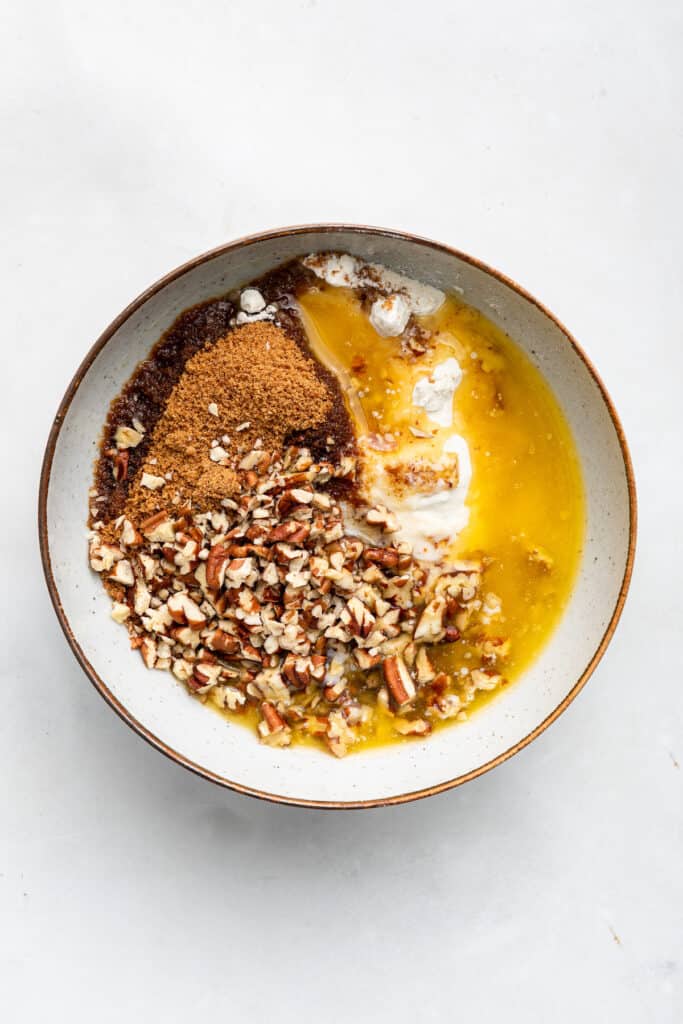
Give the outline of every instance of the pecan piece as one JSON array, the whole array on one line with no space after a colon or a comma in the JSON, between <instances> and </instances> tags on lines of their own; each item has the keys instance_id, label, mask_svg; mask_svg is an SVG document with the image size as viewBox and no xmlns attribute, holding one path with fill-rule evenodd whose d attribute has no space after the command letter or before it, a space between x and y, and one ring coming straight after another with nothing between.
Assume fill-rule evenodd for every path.
<instances>
[{"instance_id":1,"label":"pecan piece","mask_svg":"<svg viewBox=\"0 0 683 1024\"><path fill-rule=\"evenodd\" d=\"M400 525L395 514L382 504L378 504L366 512L366 520L369 524L378 526L383 532L390 533L396 532L400 529Z\"/></svg>"},{"instance_id":2,"label":"pecan piece","mask_svg":"<svg viewBox=\"0 0 683 1024\"><path fill-rule=\"evenodd\" d=\"M207 586L212 590L218 591L222 587L225 577L226 568L230 560L230 556L228 552L228 548L222 544L217 544L210 548L208 557L206 561L206 576Z\"/></svg>"},{"instance_id":3,"label":"pecan piece","mask_svg":"<svg viewBox=\"0 0 683 1024\"><path fill-rule=\"evenodd\" d=\"M263 742L269 743L276 746L289 744L291 740L291 731L282 717L270 702L264 701L261 705L262 720L258 726L259 734Z\"/></svg>"},{"instance_id":4,"label":"pecan piece","mask_svg":"<svg viewBox=\"0 0 683 1024\"><path fill-rule=\"evenodd\" d=\"M395 548L385 547L387 548L366 547L363 552L363 559L368 563L380 565L389 568L397 567L399 562L399 553Z\"/></svg>"},{"instance_id":5,"label":"pecan piece","mask_svg":"<svg viewBox=\"0 0 683 1024\"><path fill-rule=\"evenodd\" d=\"M121 542L129 547L135 547L141 545L143 541L142 535L135 527L130 520L125 519L122 525L121 534Z\"/></svg>"},{"instance_id":6,"label":"pecan piece","mask_svg":"<svg viewBox=\"0 0 683 1024\"><path fill-rule=\"evenodd\" d=\"M446 608L446 600L442 597L436 597L425 606L419 619L414 636L415 641L435 643L443 639L445 635L444 620Z\"/></svg>"},{"instance_id":7,"label":"pecan piece","mask_svg":"<svg viewBox=\"0 0 683 1024\"><path fill-rule=\"evenodd\" d=\"M310 665L308 658L298 657L291 652L286 655L281 668L282 673L293 688L304 688L309 684L311 676Z\"/></svg>"},{"instance_id":8,"label":"pecan piece","mask_svg":"<svg viewBox=\"0 0 683 1024\"><path fill-rule=\"evenodd\" d=\"M119 425L116 430L114 439L116 445L119 450L137 447L143 439L143 435L144 431L135 429L124 425Z\"/></svg>"},{"instance_id":9,"label":"pecan piece","mask_svg":"<svg viewBox=\"0 0 683 1024\"><path fill-rule=\"evenodd\" d=\"M126 450L115 453L112 459L112 471L115 482L122 482L126 480L128 476L129 452Z\"/></svg>"},{"instance_id":10,"label":"pecan piece","mask_svg":"<svg viewBox=\"0 0 683 1024\"><path fill-rule=\"evenodd\" d=\"M416 694L415 686L405 663L400 655L394 655L385 659L382 667L385 681L394 699L399 706L403 706L413 700Z\"/></svg>"},{"instance_id":11,"label":"pecan piece","mask_svg":"<svg viewBox=\"0 0 683 1024\"><path fill-rule=\"evenodd\" d=\"M240 644L238 639L218 627L207 638L207 644L214 650L229 655L234 655L239 653L240 649Z\"/></svg>"},{"instance_id":12,"label":"pecan piece","mask_svg":"<svg viewBox=\"0 0 683 1024\"><path fill-rule=\"evenodd\" d=\"M403 719L398 717L393 720L393 729L402 735L410 735L423 736L427 735L432 731L432 727L430 723L423 719Z\"/></svg>"},{"instance_id":13,"label":"pecan piece","mask_svg":"<svg viewBox=\"0 0 683 1024\"><path fill-rule=\"evenodd\" d=\"M270 530L267 537L267 542L272 543L281 542L300 543L307 538L310 532L310 527L308 523L300 523L292 520L288 520Z\"/></svg>"},{"instance_id":14,"label":"pecan piece","mask_svg":"<svg viewBox=\"0 0 683 1024\"><path fill-rule=\"evenodd\" d=\"M368 650L361 648L354 649L354 656L358 665L361 670L365 671L375 667L382 661L382 656L379 654L370 654Z\"/></svg>"},{"instance_id":15,"label":"pecan piece","mask_svg":"<svg viewBox=\"0 0 683 1024\"><path fill-rule=\"evenodd\" d=\"M436 672L430 660L425 647L419 647L416 654L415 663L417 678L420 684L425 684L432 681L436 677Z\"/></svg>"},{"instance_id":16,"label":"pecan piece","mask_svg":"<svg viewBox=\"0 0 683 1024\"><path fill-rule=\"evenodd\" d=\"M185 592L174 593L168 600L167 605L169 614L174 621L182 625L186 624L196 631L206 626L207 621L206 617L202 612L194 600Z\"/></svg>"},{"instance_id":17,"label":"pecan piece","mask_svg":"<svg viewBox=\"0 0 683 1024\"><path fill-rule=\"evenodd\" d=\"M151 541L166 542L171 542L175 540L175 529L172 521L166 511L161 511L145 519L140 525L140 530L147 539Z\"/></svg>"}]
</instances>

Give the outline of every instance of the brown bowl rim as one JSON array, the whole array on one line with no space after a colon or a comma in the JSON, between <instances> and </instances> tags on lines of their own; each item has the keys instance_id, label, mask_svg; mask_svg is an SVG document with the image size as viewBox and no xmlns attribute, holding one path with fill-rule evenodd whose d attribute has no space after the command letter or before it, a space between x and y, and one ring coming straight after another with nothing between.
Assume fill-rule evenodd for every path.
<instances>
[{"instance_id":1,"label":"brown bowl rim","mask_svg":"<svg viewBox=\"0 0 683 1024\"><path fill-rule=\"evenodd\" d=\"M450 790L484 774L518 753L549 727L575 699L596 668L612 638L621 615L630 584L635 554L637 525L637 501L634 471L624 431L612 400L597 370L571 333L552 312L511 278L481 261L455 248L409 232L364 225L337 223L323 223L285 227L245 236L194 257L162 277L135 298L104 330L87 353L70 382L60 403L49 434L41 468L38 504L38 523L41 561L50 597L62 630L78 662L98 692L126 724L151 745L173 761L203 778L239 793L285 805L321 809L365 809L406 803ZM339 231L398 239L452 255L492 276L534 305L559 328L584 364L598 387L607 408L620 444L629 497L629 542L625 570L612 616L594 654L570 691L550 714L523 738L505 751L476 769L432 786L386 798L344 801L307 800L271 793L244 785L214 773L180 754L142 725L112 693L83 653L64 611L52 570L47 523L47 498L56 444L68 409L86 373L99 353L123 323L150 298L168 284L215 257L261 241L314 232L325 234Z\"/></svg>"}]
</instances>

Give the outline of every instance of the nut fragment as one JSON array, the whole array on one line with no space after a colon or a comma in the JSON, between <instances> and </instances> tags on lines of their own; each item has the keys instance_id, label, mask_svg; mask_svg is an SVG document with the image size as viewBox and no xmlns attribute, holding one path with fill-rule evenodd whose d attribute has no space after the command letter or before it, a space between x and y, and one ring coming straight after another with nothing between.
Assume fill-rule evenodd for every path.
<instances>
[{"instance_id":1,"label":"nut fragment","mask_svg":"<svg viewBox=\"0 0 683 1024\"><path fill-rule=\"evenodd\" d=\"M366 519L369 524L378 526L383 532L390 533L396 532L400 529L400 525L395 514L388 509L383 504L378 504L366 512Z\"/></svg>"},{"instance_id":2,"label":"nut fragment","mask_svg":"<svg viewBox=\"0 0 683 1024\"><path fill-rule=\"evenodd\" d=\"M240 649L240 644L238 638L227 633L219 627L208 635L206 639L207 643L212 649L228 655L234 655L238 653Z\"/></svg>"},{"instance_id":3,"label":"nut fragment","mask_svg":"<svg viewBox=\"0 0 683 1024\"><path fill-rule=\"evenodd\" d=\"M206 616L202 612L194 600L185 592L179 592L171 596L167 603L168 610L170 615L174 621L180 624L186 624L195 630L203 628L207 622Z\"/></svg>"},{"instance_id":4,"label":"nut fragment","mask_svg":"<svg viewBox=\"0 0 683 1024\"><path fill-rule=\"evenodd\" d=\"M382 666L385 681L396 703L400 706L410 703L414 698L416 694L415 686L405 663L398 654L385 659Z\"/></svg>"},{"instance_id":5,"label":"nut fragment","mask_svg":"<svg viewBox=\"0 0 683 1024\"><path fill-rule=\"evenodd\" d=\"M285 721L270 702L264 701L261 706L262 719L258 727L259 734L263 742L271 743L273 745L288 745L291 741L291 733Z\"/></svg>"},{"instance_id":6,"label":"nut fragment","mask_svg":"<svg viewBox=\"0 0 683 1024\"><path fill-rule=\"evenodd\" d=\"M352 596L349 600L346 609L348 616L348 623L351 633L364 638L368 637L376 621L375 617L370 611L368 607L356 596Z\"/></svg>"},{"instance_id":7,"label":"nut fragment","mask_svg":"<svg viewBox=\"0 0 683 1024\"><path fill-rule=\"evenodd\" d=\"M128 519L125 519L121 531L121 542L128 547L137 547L142 543L143 539L141 534Z\"/></svg>"},{"instance_id":8,"label":"nut fragment","mask_svg":"<svg viewBox=\"0 0 683 1024\"><path fill-rule=\"evenodd\" d=\"M218 463L225 462L228 458L228 452L220 445L216 445L210 449L209 454L211 461Z\"/></svg>"},{"instance_id":9,"label":"nut fragment","mask_svg":"<svg viewBox=\"0 0 683 1024\"><path fill-rule=\"evenodd\" d=\"M100 572L109 570L117 560L123 559L123 553L118 546L102 543L97 540L93 540L90 547L90 564L94 571Z\"/></svg>"},{"instance_id":10,"label":"nut fragment","mask_svg":"<svg viewBox=\"0 0 683 1024\"><path fill-rule=\"evenodd\" d=\"M382 656L378 653L372 655L367 649L359 648L354 651L354 656L358 664L360 669L365 671L373 668L380 664L382 660Z\"/></svg>"},{"instance_id":11,"label":"nut fragment","mask_svg":"<svg viewBox=\"0 0 683 1024\"><path fill-rule=\"evenodd\" d=\"M140 485L150 490L157 490L165 486L166 480L164 477L152 474L145 471L141 474Z\"/></svg>"},{"instance_id":12,"label":"nut fragment","mask_svg":"<svg viewBox=\"0 0 683 1024\"><path fill-rule=\"evenodd\" d=\"M482 670L474 669L470 674L470 678L476 690L480 690L489 691L495 689L503 683L503 679L500 674L489 672Z\"/></svg>"},{"instance_id":13,"label":"nut fragment","mask_svg":"<svg viewBox=\"0 0 683 1024\"><path fill-rule=\"evenodd\" d=\"M128 605L118 602L114 602L112 606L111 617L118 623L123 623L128 619L131 613Z\"/></svg>"},{"instance_id":14,"label":"nut fragment","mask_svg":"<svg viewBox=\"0 0 683 1024\"><path fill-rule=\"evenodd\" d=\"M439 641L445 636L444 619L446 608L446 599L442 597L436 597L426 605L420 617L414 635L415 642L420 641L428 643L435 643Z\"/></svg>"},{"instance_id":15,"label":"nut fragment","mask_svg":"<svg viewBox=\"0 0 683 1024\"><path fill-rule=\"evenodd\" d=\"M227 548L224 544L220 543L215 545L210 549L206 565L206 578L207 586L213 590L219 590L223 585L227 566L230 561L230 556Z\"/></svg>"},{"instance_id":16,"label":"nut fragment","mask_svg":"<svg viewBox=\"0 0 683 1024\"><path fill-rule=\"evenodd\" d=\"M149 517L140 524L140 529L143 534L148 540L161 542L172 541L175 539L175 530L172 522L167 512L161 511Z\"/></svg>"},{"instance_id":17,"label":"nut fragment","mask_svg":"<svg viewBox=\"0 0 683 1024\"><path fill-rule=\"evenodd\" d=\"M436 672L429 658L427 651L425 647L419 647L416 653L415 662L415 666L417 675L417 679L420 684L426 684L432 681L436 677Z\"/></svg>"},{"instance_id":18,"label":"nut fragment","mask_svg":"<svg viewBox=\"0 0 683 1024\"><path fill-rule=\"evenodd\" d=\"M122 482L126 480L128 475L129 451L120 451L113 456L112 463L112 471L115 482Z\"/></svg>"},{"instance_id":19,"label":"nut fragment","mask_svg":"<svg viewBox=\"0 0 683 1024\"><path fill-rule=\"evenodd\" d=\"M410 544L375 541L373 545L347 533L343 509L323 488L333 479L355 474L355 459L343 466L315 463L307 450L293 449L283 455L265 451L259 441L235 453L242 493L225 499L210 512L198 512L177 502L172 513L163 510L136 524L124 513L113 525L118 545L91 539L90 562L95 571L102 572L114 601L112 616L126 626L147 667L170 670L193 693L233 712L249 705L260 709L259 737L272 746L285 746L300 732L321 738L335 756L343 757L362 736L361 727L377 710L362 695L374 691L377 708L385 707L400 735L427 735L433 718L458 717L478 690L502 685L502 676L492 671L508 654L507 638L467 633L483 667L455 681L441 672L437 677L425 644L458 641L461 614L486 622L479 593L481 564L459 562L441 573L414 560ZM389 534L398 524L384 505L364 510L369 524ZM420 692L421 717L404 715ZM498 613L501 604L492 595L485 613Z\"/></svg>"},{"instance_id":20,"label":"nut fragment","mask_svg":"<svg viewBox=\"0 0 683 1024\"><path fill-rule=\"evenodd\" d=\"M432 731L432 727L430 723L424 719L403 719L396 716L392 723L394 730L403 735L413 735L422 736L427 735Z\"/></svg>"},{"instance_id":21,"label":"nut fragment","mask_svg":"<svg viewBox=\"0 0 683 1024\"><path fill-rule=\"evenodd\" d=\"M399 558L399 554L396 549L389 547L384 548L370 547L366 547L363 552L363 557L366 562L381 565L388 568L393 568L398 566Z\"/></svg>"},{"instance_id":22,"label":"nut fragment","mask_svg":"<svg viewBox=\"0 0 683 1024\"><path fill-rule=\"evenodd\" d=\"M151 594L144 580L137 577L134 586L134 610L136 615L141 616L147 612L150 606L151 600Z\"/></svg>"},{"instance_id":23,"label":"nut fragment","mask_svg":"<svg viewBox=\"0 0 683 1024\"><path fill-rule=\"evenodd\" d=\"M109 576L109 579L126 587L134 585L135 579L132 567L129 561L124 558L116 562Z\"/></svg>"},{"instance_id":24,"label":"nut fragment","mask_svg":"<svg viewBox=\"0 0 683 1024\"><path fill-rule=\"evenodd\" d=\"M157 655L157 646L155 641L150 637L143 638L140 646L140 650L145 666L149 669L153 668L155 664Z\"/></svg>"},{"instance_id":25,"label":"nut fragment","mask_svg":"<svg viewBox=\"0 0 683 1024\"><path fill-rule=\"evenodd\" d=\"M205 659L195 663L192 678L196 689L204 690L214 685L217 681L221 672L220 666L208 660L205 655Z\"/></svg>"},{"instance_id":26,"label":"nut fragment","mask_svg":"<svg viewBox=\"0 0 683 1024\"><path fill-rule=\"evenodd\" d=\"M117 449L125 449L137 447L143 439L143 433L140 431L131 427L119 425L116 430L114 438Z\"/></svg>"}]
</instances>

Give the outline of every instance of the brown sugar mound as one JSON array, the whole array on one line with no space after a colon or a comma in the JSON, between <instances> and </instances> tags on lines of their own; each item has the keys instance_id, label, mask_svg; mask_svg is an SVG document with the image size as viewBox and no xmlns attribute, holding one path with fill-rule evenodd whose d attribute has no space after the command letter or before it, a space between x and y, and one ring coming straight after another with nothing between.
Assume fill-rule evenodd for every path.
<instances>
[{"instance_id":1,"label":"brown sugar mound","mask_svg":"<svg viewBox=\"0 0 683 1024\"><path fill-rule=\"evenodd\" d=\"M217 441L231 459L260 441L266 451L280 450L287 435L322 425L333 407L333 396L312 358L307 356L296 341L270 322L258 322L238 327L190 358L155 427L144 463L130 487L125 511L136 520L164 507L190 502L197 511L216 508L221 499L238 492L237 476L233 470L209 459L212 441ZM167 480L163 487L152 491L140 483L144 473Z\"/></svg>"}]
</instances>

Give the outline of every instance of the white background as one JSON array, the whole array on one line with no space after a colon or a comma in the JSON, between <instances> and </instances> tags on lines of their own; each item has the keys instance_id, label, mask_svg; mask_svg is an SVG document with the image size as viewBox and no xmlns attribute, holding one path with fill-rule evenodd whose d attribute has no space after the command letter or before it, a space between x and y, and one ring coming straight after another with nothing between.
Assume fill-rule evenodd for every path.
<instances>
[{"instance_id":1,"label":"white background","mask_svg":"<svg viewBox=\"0 0 683 1024\"><path fill-rule=\"evenodd\" d=\"M681 344L683 7L673 2L407 2L254 0L73 2L5 1L0 12L2 380L2 618L6 653L0 673L0 1000L5 1021L328 1021L604 1022L669 1024L683 1020L683 734L681 632ZM308 812L272 806L220 790L166 761L121 724L83 677L58 630L41 576L35 529L37 478L46 435L65 386L91 342L128 301L165 271L206 249L251 231L313 220L344 220L404 228L453 244L505 271L545 301L579 338L603 374L623 417L636 465L640 500L640 545L631 596L615 640L589 686L556 725L512 761L458 791L406 807L369 812Z\"/></svg>"}]
</instances>

